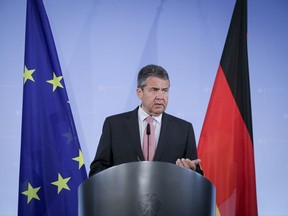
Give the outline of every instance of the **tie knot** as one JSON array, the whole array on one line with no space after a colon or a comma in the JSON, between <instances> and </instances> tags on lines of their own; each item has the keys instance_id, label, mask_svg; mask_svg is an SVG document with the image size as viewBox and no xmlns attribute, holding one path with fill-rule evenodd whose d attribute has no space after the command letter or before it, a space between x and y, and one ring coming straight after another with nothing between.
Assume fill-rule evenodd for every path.
<instances>
[{"instance_id":1,"label":"tie knot","mask_svg":"<svg viewBox=\"0 0 288 216\"><path fill-rule=\"evenodd\" d=\"M152 116L148 116L146 119L147 122L151 124L152 124L154 119L153 118Z\"/></svg>"}]
</instances>

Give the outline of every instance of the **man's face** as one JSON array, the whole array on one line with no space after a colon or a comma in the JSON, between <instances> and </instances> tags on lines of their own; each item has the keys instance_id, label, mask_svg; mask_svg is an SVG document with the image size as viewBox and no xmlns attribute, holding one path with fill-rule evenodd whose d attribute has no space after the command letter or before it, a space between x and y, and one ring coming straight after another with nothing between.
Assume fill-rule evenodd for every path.
<instances>
[{"instance_id":1,"label":"man's face","mask_svg":"<svg viewBox=\"0 0 288 216\"><path fill-rule=\"evenodd\" d=\"M146 85L143 89L143 91L141 88L137 88L137 94L138 98L142 101L142 108L149 114L154 116L158 116L165 111L166 108L168 103L169 87L169 81L168 80L164 80L157 77L148 77L146 81Z\"/></svg>"}]
</instances>

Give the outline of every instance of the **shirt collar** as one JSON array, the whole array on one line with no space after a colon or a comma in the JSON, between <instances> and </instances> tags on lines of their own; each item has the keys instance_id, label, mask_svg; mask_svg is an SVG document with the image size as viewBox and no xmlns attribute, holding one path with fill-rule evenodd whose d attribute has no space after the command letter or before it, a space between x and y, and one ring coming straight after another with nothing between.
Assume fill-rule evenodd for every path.
<instances>
[{"instance_id":1,"label":"shirt collar","mask_svg":"<svg viewBox=\"0 0 288 216\"><path fill-rule=\"evenodd\" d=\"M140 104L138 111L138 115L140 120L143 121L149 116L141 106ZM162 113L158 116L153 116L154 119L160 124L161 124L162 117Z\"/></svg>"}]
</instances>

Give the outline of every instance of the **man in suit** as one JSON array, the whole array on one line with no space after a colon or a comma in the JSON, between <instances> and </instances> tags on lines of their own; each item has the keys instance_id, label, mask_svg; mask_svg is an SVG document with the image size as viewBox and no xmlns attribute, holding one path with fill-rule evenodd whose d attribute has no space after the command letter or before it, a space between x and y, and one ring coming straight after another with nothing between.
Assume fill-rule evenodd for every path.
<instances>
[{"instance_id":1,"label":"man in suit","mask_svg":"<svg viewBox=\"0 0 288 216\"><path fill-rule=\"evenodd\" d=\"M198 172L203 175L199 165L201 159L197 159L197 152L194 131L191 123L168 114L164 112L167 107L170 83L168 74L164 68L156 65L147 65L139 71L137 83L137 96L141 101L141 105L132 111L108 117L104 122L102 134L99 143L95 158L91 164L89 176L93 175L112 166L130 162L149 160L167 162L176 164ZM153 135L152 146L145 144L144 137L148 134L146 131L148 124L153 128ZM147 117L152 116L152 123L149 124ZM148 152L144 149L148 147Z\"/></svg>"}]
</instances>

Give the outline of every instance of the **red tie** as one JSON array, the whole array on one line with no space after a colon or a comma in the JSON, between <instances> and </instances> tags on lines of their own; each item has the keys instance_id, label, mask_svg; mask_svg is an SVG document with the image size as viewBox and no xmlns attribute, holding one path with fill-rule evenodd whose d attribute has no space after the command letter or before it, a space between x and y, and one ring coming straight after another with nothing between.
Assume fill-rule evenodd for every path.
<instances>
[{"instance_id":1,"label":"red tie","mask_svg":"<svg viewBox=\"0 0 288 216\"><path fill-rule=\"evenodd\" d=\"M148 116L146 119L146 120L150 126L150 135L147 135L147 130L146 132L147 126L145 129L144 134L143 149L144 159L147 160L152 161L154 157L155 151L155 128L153 124L153 120L154 120L152 116ZM148 136L149 138L149 148L148 147ZM149 152L148 153L148 148L149 150Z\"/></svg>"}]
</instances>

